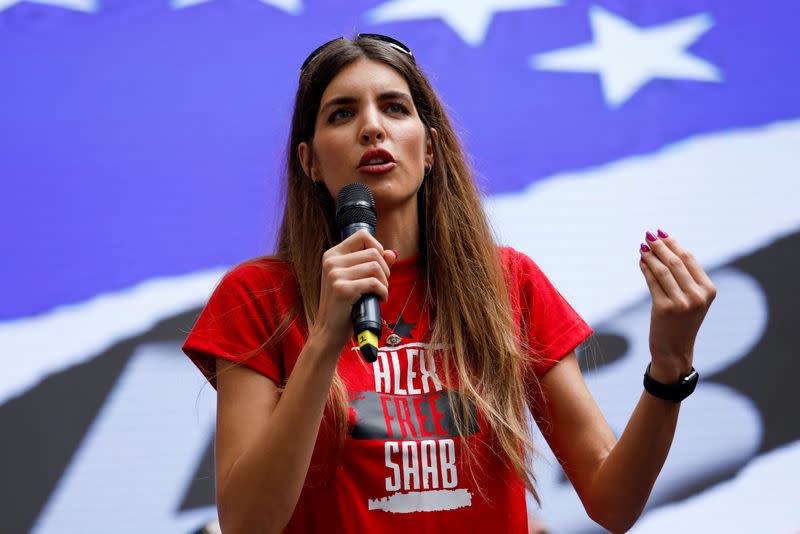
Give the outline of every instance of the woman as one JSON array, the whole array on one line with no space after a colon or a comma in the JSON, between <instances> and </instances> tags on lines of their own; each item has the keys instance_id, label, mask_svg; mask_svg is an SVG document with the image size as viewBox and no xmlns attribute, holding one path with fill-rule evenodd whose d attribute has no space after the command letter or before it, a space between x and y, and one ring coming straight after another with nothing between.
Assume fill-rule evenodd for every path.
<instances>
[{"instance_id":1,"label":"woman","mask_svg":"<svg viewBox=\"0 0 800 534\"><path fill-rule=\"evenodd\" d=\"M215 291L183 348L217 388L216 487L220 521L224 532L389 532L438 531L449 526L464 531L526 531L525 488L537 495L529 461L533 452L525 415L528 406L593 520L614 532L626 531L638 518L669 450L680 405L669 398L686 394L684 385L664 388L691 374L694 338L716 290L698 263L662 230L641 246L641 268L653 299L650 379L619 442L613 435L582 380L574 350L592 332L531 260L516 250L495 246L469 168L441 103L405 45L385 36L361 35L354 39L336 39L315 50L301 68L287 156L286 203L276 256L248 261L229 272ZM353 181L369 186L379 217L375 237L362 230L338 244L333 219L338 190ZM378 362L365 365L353 341L350 312L354 303L365 293L378 294L385 323Z\"/></svg>"}]
</instances>

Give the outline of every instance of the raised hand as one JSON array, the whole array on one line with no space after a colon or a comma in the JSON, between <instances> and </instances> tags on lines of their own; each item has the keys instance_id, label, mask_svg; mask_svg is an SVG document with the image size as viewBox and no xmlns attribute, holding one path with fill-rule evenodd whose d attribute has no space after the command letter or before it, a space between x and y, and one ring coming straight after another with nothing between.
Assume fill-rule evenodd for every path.
<instances>
[{"instance_id":1,"label":"raised hand","mask_svg":"<svg viewBox=\"0 0 800 534\"><path fill-rule=\"evenodd\" d=\"M374 293L384 302L388 297L388 280L390 272L389 268L396 260L395 251L385 249L374 237L365 230L360 230L324 253L322 260L321 289L319 307L315 324L310 334L320 335L340 350L353 335L350 314L352 307L363 294Z\"/></svg>"},{"instance_id":2,"label":"raised hand","mask_svg":"<svg viewBox=\"0 0 800 534\"><path fill-rule=\"evenodd\" d=\"M646 231L646 244L642 243L640 249L641 256L640 265L652 297L651 320L649 342L652 360L650 375L659 382L673 383L689 372L693 362L693 350L697 333L716 294L716 287L691 253L681 247L675 239L659 229L657 235Z\"/></svg>"}]
</instances>

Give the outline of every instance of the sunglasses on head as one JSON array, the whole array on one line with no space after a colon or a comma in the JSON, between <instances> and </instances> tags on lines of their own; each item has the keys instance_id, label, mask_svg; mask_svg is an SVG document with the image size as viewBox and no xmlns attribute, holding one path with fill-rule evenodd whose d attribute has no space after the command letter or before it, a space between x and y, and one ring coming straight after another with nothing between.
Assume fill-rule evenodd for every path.
<instances>
[{"instance_id":1,"label":"sunglasses on head","mask_svg":"<svg viewBox=\"0 0 800 534\"><path fill-rule=\"evenodd\" d=\"M413 61L413 55L409 47L398 40L388 36L380 34L368 33L359 33L356 38L356 40L363 39L374 39L385 43L402 53L407 54ZM307 66L307 65L329 45L340 40L345 39L345 37L338 37L323 44L314 50L304 61L300 68L301 73Z\"/></svg>"}]
</instances>

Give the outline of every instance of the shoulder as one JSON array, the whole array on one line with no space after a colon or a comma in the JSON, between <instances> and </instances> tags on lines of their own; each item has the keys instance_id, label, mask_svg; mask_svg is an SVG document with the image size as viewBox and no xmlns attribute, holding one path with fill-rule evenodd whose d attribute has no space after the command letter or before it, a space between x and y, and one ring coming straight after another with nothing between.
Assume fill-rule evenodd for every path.
<instances>
[{"instance_id":1,"label":"shoulder","mask_svg":"<svg viewBox=\"0 0 800 534\"><path fill-rule=\"evenodd\" d=\"M542 276L542 272L534 260L524 253L509 246L498 246L497 250L501 265L506 275L516 279L522 276L533 277Z\"/></svg>"},{"instance_id":2,"label":"shoulder","mask_svg":"<svg viewBox=\"0 0 800 534\"><path fill-rule=\"evenodd\" d=\"M260 302L264 305L283 303L290 303L296 300L299 290L294 270L290 263L273 257L264 256L247 260L235 266L225 273L214 290L211 300L234 305L245 301L252 302Z\"/></svg>"},{"instance_id":3,"label":"shoulder","mask_svg":"<svg viewBox=\"0 0 800 534\"><path fill-rule=\"evenodd\" d=\"M507 289L512 298L512 304L517 298L522 301L529 306L534 298L557 291L548 277L534 260L525 253L508 246L496 247L505 279Z\"/></svg>"},{"instance_id":4,"label":"shoulder","mask_svg":"<svg viewBox=\"0 0 800 534\"><path fill-rule=\"evenodd\" d=\"M249 321L262 322L257 328L279 324L282 317L293 310L299 301L298 296L299 292L293 268L286 262L267 257L261 257L245 261L232 268L223 276L212 293L201 314L201 319L207 317L211 319L217 329L224 327L225 323L234 324L239 328L240 323Z\"/></svg>"}]
</instances>

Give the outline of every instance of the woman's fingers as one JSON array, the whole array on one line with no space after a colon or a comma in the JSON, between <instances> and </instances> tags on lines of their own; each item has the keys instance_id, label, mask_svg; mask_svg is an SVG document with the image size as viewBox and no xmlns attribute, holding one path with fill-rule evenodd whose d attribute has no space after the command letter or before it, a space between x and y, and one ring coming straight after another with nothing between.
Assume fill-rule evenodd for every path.
<instances>
[{"instance_id":1,"label":"woman's fingers","mask_svg":"<svg viewBox=\"0 0 800 534\"><path fill-rule=\"evenodd\" d=\"M666 298L673 300L680 300L682 293L680 286L668 267L655 255L652 248L643 243L640 247L641 261L643 261L656 280Z\"/></svg>"},{"instance_id":2,"label":"woman's fingers","mask_svg":"<svg viewBox=\"0 0 800 534\"><path fill-rule=\"evenodd\" d=\"M395 255L394 251L387 251L367 230L363 229L350 236L340 243L326 251L323 255L323 267L332 268L344 266L349 266L366 261L377 261L383 265L387 278L389 274L389 269L386 258Z\"/></svg>"},{"instance_id":3,"label":"woman's fingers","mask_svg":"<svg viewBox=\"0 0 800 534\"><path fill-rule=\"evenodd\" d=\"M688 252L681 248L675 239L659 229L659 237L650 232L646 233L647 245L643 244L641 250L642 260L661 288L668 299L680 309L708 306L715 295L715 290L713 285L705 272Z\"/></svg>"},{"instance_id":4,"label":"woman's fingers","mask_svg":"<svg viewBox=\"0 0 800 534\"><path fill-rule=\"evenodd\" d=\"M358 280L366 278L376 278L382 284L388 287L388 279L383 270L377 262L368 262L355 265L348 267L343 267L336 270L335 278L342 280Z\"/></svg>"},{"instance_id":5,"label":"woman's fingers","mask_svg":"<svg viewBox=\"0 0 800 534\"><path fill-rule=\"evenodd\" d=\"M696 283L706 291L712 291L715 295L715 291L713 283L708 275L696 259L693 254L683 248L675 239L659 229L659 236L663 242L676 256L682 260L686 268Z\"/></svg>"},{"instance_id":6,"label":"woman's fingers","mask_svg":"<svg viewBox=\"0 0 800 534\"><path fill-rule=\"evenodd\" d=\"M366 230L361 230L325 252L322 264L324 277L328 278L335 293L339 294L341 298L354 302L364 293L374 293L384 300L388 299L388 279L390 275L389 262L393 264L396 260L396 252L385 250L379 242Z\"/></svg>"},{"instance_id":7,"label":"woman's fingers","mask_svg":"<svg viewBox=\"0 0 800 534\"><path fill-rule=\"evenodd\" d=\"M369 248L354 252L336 255L333 254L323 260L323 268L336 269L352 267L363 263L376 262L380 265L387 279L391 271L386 261L386 253L382 253L374 248Z\"/></svg>"},{"instance_id":8,"label":"woman's fingers","mask_svg":"<svg viewBox=\"0 0 800 534\"><path fill-rule=\"evenodd\" d=\"M334 289L344 294L349 301L351 305L356 303L361 296L368 294L374 294L384 301L388 299L388 287L377 278L364 278L353 280L340 279L334 283Z\"/></svg>"},{"instance_id":9,"label":"woman's fingers","mask_svg":"<svg viewBox=\"0 0 800 534\"><path fill-rule=\"evenodd\" d=\"M370 248L375 248L382 254L385 250L379 241L371 234L366 229L362 229L347 238L333 248L336 249L343 253L348 253Z\"/></svg>"},{"instance_id":10,"label":"woman's fingers","mask_svg":"<svg viewBox=\"0 0 800 534\"><path fill-rule=\"evenodd\" d=\"M390 268L397 262L398 256L398 252L395 250L385 250L383 254L384 260Z\"/></svg>"},{"instance_id":11,"label":"woman's fingers","mask_svg":"<svg viewBox=\"0 0 800 534\"><path fill-rule=\"evenodd\" d=\"M669 299L645 260L643 258L639 264L645 278L648 287L651 293L653 301L656 302L663 300L669 300Z\"/></svg>"},{"instance_id":12,"label":"woman's fingers","mask_svg":"<svg viewBox=\"0 0 800 534\"><path fill-rule=\"evenodd\" d=\"M664 241L665 240L648 231L646 234L647 243L658 260L668 268L670 273L680 287L683 293L694 292L697 288L697 284L688 270L682 259L676 255Z\"/></svg>"}]
</instances>

